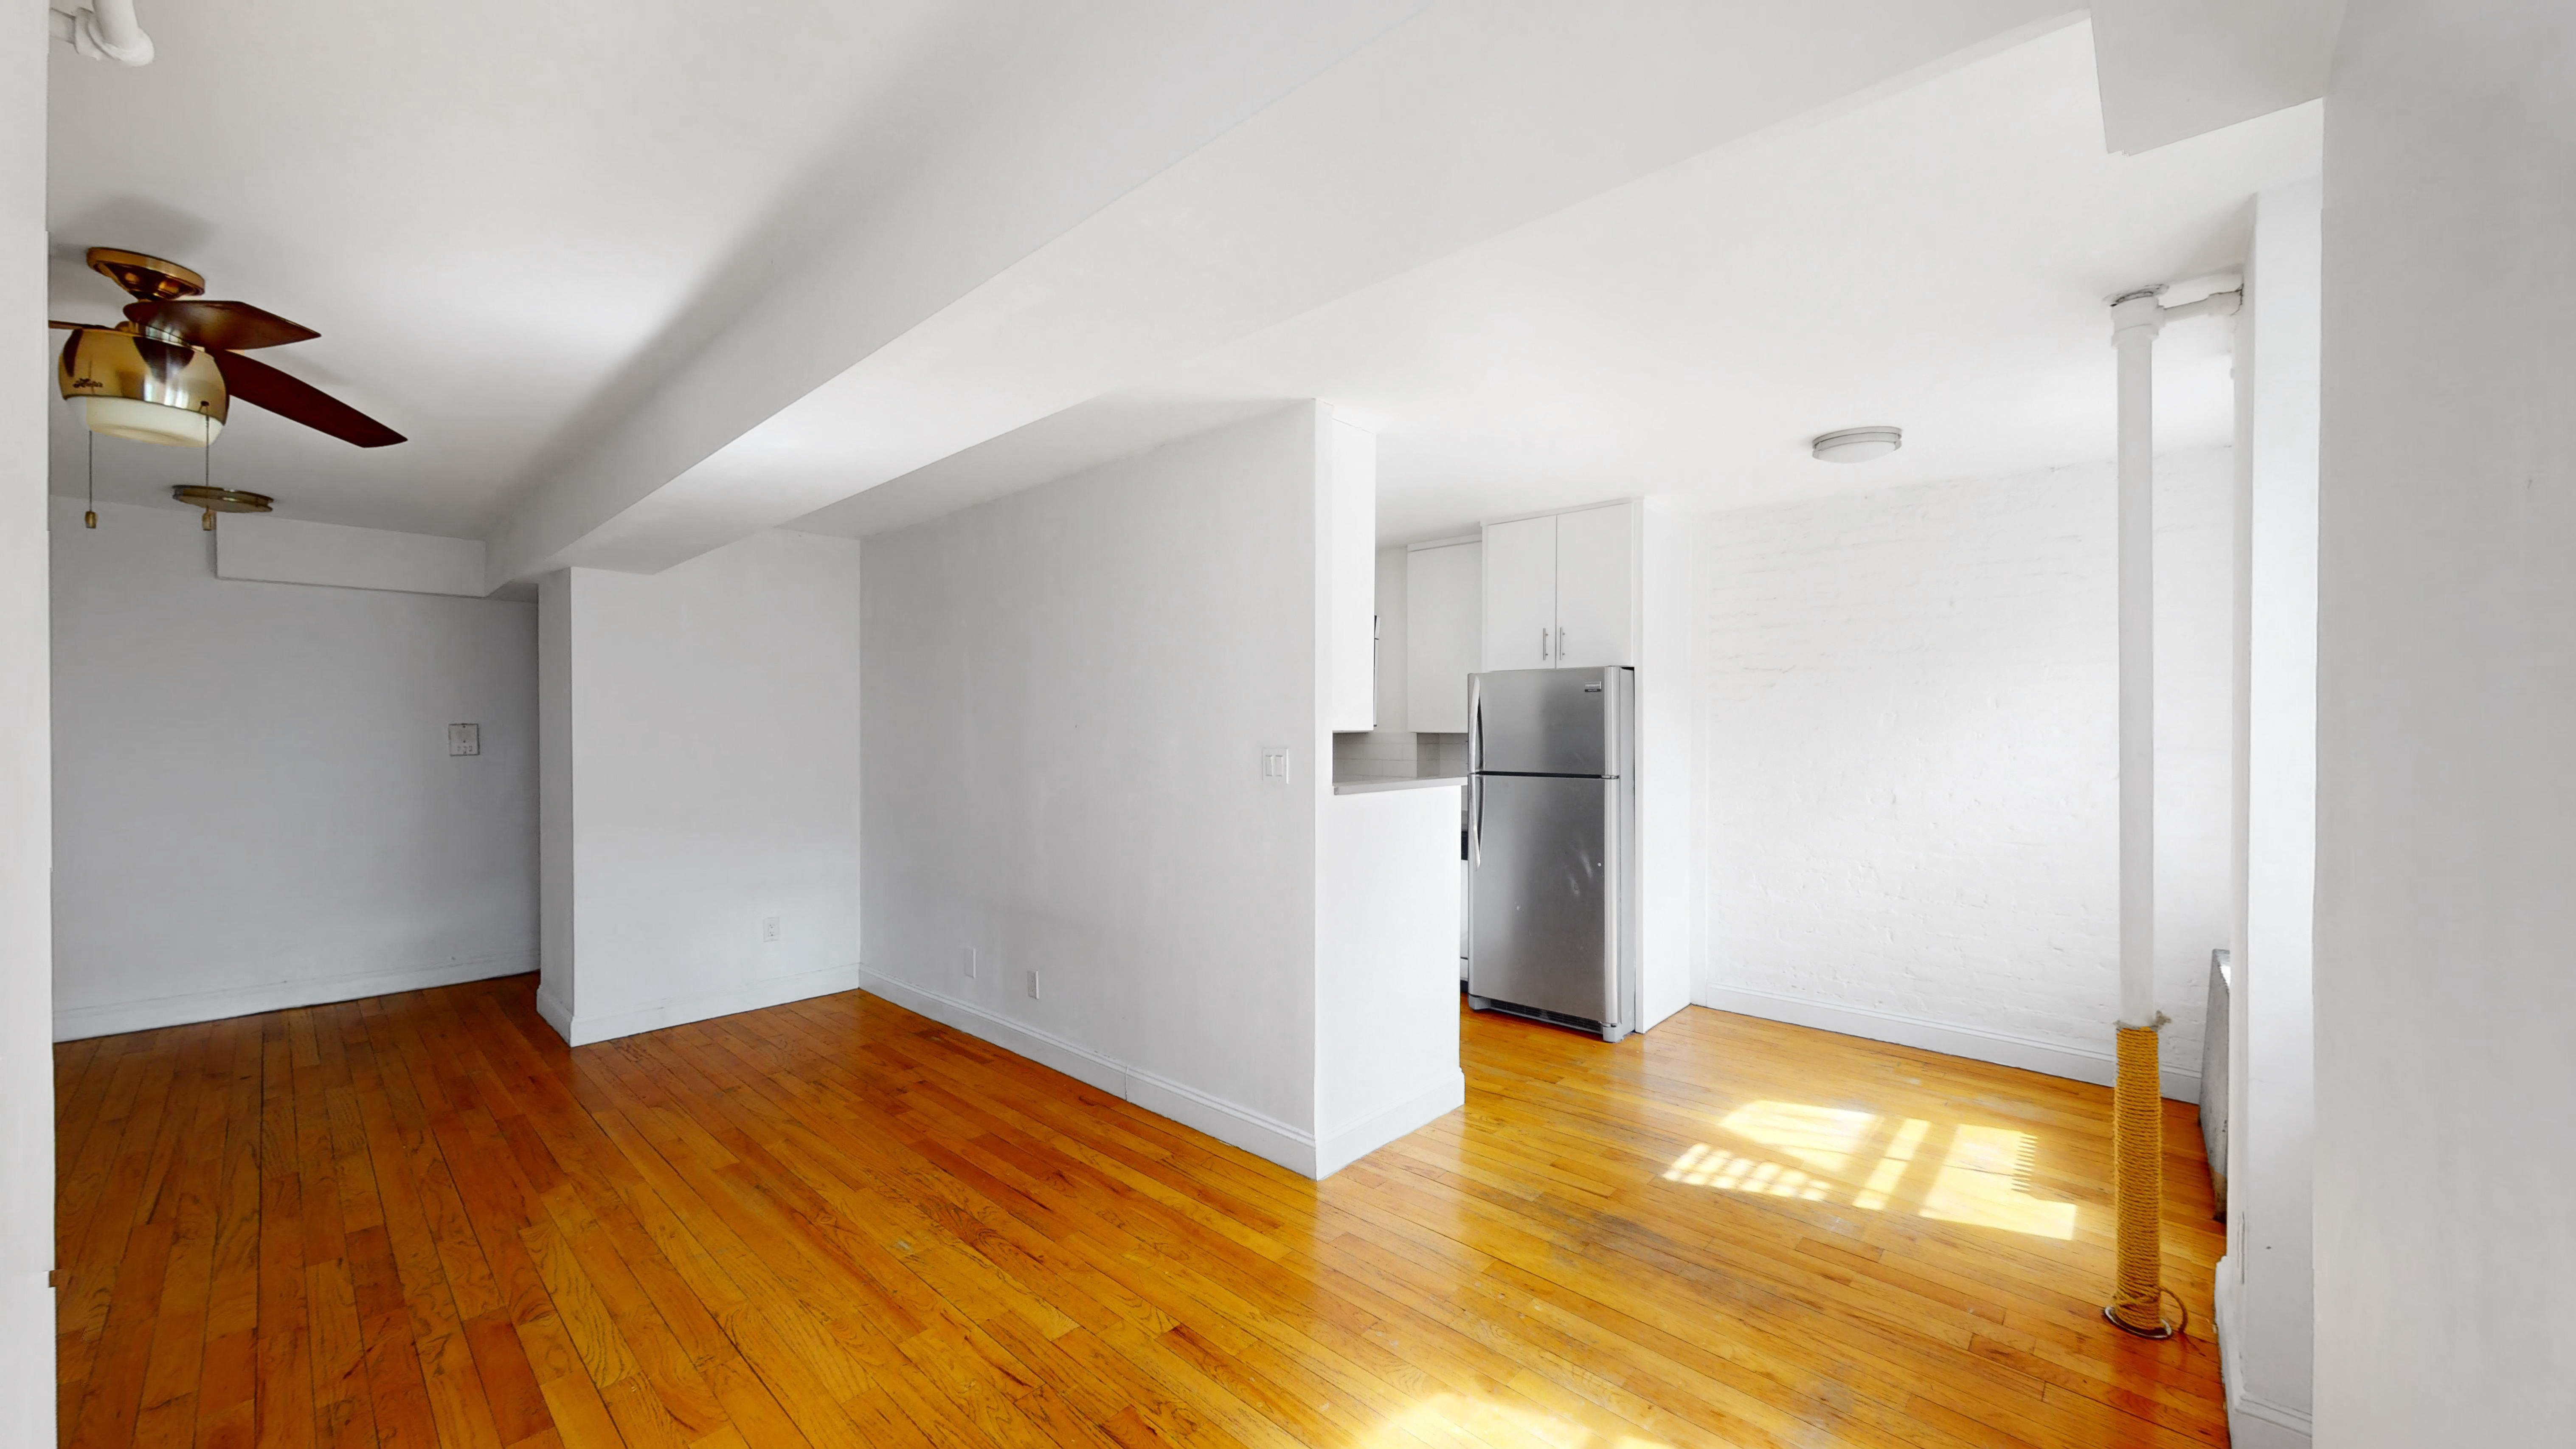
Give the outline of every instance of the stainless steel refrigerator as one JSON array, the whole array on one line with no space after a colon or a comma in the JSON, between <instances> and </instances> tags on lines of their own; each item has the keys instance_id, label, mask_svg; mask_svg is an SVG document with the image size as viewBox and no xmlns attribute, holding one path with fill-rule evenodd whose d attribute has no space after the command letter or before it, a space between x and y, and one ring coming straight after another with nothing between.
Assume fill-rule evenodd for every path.
<instances>
[{"instance_id":1,"label":"stainless steel refrigerator","mask_svg":"<svg viewBox=\"0 0 2576 1449\"><path fill-rule=\"evenodd\" d=\"M1621 1040L1636 1022L1634 669L1606 667L1496 671L1471 676L1468 825L1469 923L1467 986L1471 1008L1523 1015Z\"/></svg>"}]
</instances>

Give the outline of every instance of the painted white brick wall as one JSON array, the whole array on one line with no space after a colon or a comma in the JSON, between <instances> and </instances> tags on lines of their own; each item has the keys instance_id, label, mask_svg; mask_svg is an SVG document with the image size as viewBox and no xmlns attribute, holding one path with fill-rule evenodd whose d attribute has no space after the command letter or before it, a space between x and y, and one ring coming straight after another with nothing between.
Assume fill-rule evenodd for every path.
<instances>
[{"instance_id":1,"label":"painted white brick wall","mask_svg":"<svg viewBox=\"0 0 2576 1449\"><path fill-rule=\"evenodd\" d=\"M1700 522L1698 703L1707 771L1705 943L1698 1000L1825 1024L1838 1012L1875 1015L1866 1033L2106 1081L2116 998L2117 914L2114 478L2107 462L2002 478L1931 484L1711 515ZM2195 1096L2208 951L2228 940L2231 462L2223 448L2160 459L2157 504L2159 1003L2174 1019L2164 1046L2168 1093Z\"/></svg>"}]
</instances>

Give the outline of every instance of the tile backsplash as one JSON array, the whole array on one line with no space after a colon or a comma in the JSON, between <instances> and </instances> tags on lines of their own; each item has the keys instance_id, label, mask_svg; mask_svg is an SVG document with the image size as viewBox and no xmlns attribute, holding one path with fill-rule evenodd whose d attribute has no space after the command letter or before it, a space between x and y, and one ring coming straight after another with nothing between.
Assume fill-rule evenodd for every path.
<instances>
[{"instance_id":1,"label":"tile backsplash","mask_svg":"<svg viewBox=\"0 0 2576 1449\"><path fill-rule=\"evenodd\" d=\"M1385 731L1335 733L1334 740L1333 780L1342 783L1397 779L1434 778L1463 775L1466 769L1466 735Z\"/></svg>"}]
</instances>

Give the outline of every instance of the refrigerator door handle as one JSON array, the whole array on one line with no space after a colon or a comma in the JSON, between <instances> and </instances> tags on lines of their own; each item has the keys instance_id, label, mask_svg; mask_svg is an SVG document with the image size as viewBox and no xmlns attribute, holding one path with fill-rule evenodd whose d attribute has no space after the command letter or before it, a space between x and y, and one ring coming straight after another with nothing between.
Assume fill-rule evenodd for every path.
<instances>
[{"instance_id":1,"label":"refrigerator door handle","mask_svg":"<svg viewBox=\"0 0 2576 1449\"><path fill-rule=\"evenodd\" d=\"M1469 778L1469 862L1471 867L1481 865L1481 846L1482 776L1472 774Z\"/></svg>"}]
</instances>

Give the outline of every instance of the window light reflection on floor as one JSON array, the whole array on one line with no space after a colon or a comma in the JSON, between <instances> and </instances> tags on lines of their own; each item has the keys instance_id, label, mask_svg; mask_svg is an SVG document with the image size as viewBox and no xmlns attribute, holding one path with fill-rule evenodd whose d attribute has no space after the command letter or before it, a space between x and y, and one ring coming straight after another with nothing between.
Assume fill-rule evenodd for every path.
<instances>
[{"instance_id":1,"label":"window light reflection on floor","mask_svg":"<svg viewBox=\"0 0 2576 1449\"><path fill-rule=\"evenodd\" d=\"M1440 1392L1412 1404L1379 1426L1364 1442L1372 1449L1421 1449L1425 1445L1463 1442L1565 1446L1571 1449L1671 1449L1667 1441L1638 1434L1604 1432L1567 1415L1530 1406L1512 1406L1456 1393Z\"/></svg>"},{"instance_id":2,"label":"window light reflection on floor","mask_svg":"<svg viewBox=\"0 0 2576 1449\"><path fill-rule=\"evenodd\" d=\"M1727 1191L1811 1201L1848 1201L1855 1208L1874 1211L1911 1209L1924 1218L2066 1240L2073 1239L2078 1206L2033 1196L2031 1183L2039 1144L2032 1134L2002 1128L1956 1125L1766 1099L1734 1110L1719 1125L1743 1145L1693 1144L1662 1176L1667 1181Z\"/></svg>"}]
</instances>

